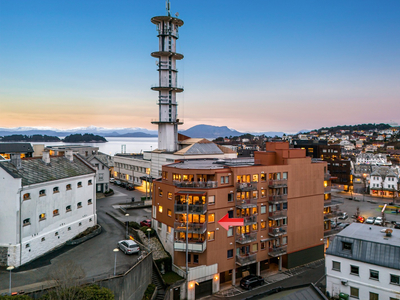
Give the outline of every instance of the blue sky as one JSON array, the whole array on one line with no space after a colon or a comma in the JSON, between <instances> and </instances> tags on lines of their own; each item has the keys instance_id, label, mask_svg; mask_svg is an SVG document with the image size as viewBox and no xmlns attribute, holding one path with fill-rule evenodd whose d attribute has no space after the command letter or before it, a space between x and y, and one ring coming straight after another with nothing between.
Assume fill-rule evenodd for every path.
<instances>
[{"instance_id":1,"label":"blue sky","mask_svg":"<svg viewBox=\"0 0 400 300\"><path fill-rule=\"evenodd\" d=\"M185 23L181 29L177 50L186 57L178 63L178 79L186 91L179 96L179 118L185 120L182 130L198 124L225 125L240 131L283 131L290 132L332 125L399 121L400 101L400 1L300 1L264 0L240 1L232 0L206 1L171 0L171 13L179 12L179 16ZM150 86L158 81L155 62L149 53L159 50L155 27L150 21L151 17L165 14L165 0L68 0L0 1L0 127L39 126L66 128L91 125L106 127L141 127L156 129L149 121L158 117L157 93L150 90Z\"/></svg>"}]
</instances>

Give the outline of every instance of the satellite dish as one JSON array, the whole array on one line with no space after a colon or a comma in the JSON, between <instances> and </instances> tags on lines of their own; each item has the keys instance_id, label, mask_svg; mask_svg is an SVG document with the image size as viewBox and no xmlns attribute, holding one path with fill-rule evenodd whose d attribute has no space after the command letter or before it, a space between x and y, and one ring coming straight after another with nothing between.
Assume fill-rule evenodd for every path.
<instances>
[{"instance_id":1,"label":"satellite dish","mask_svg":"<svg viewBox=\"0 0 400 300\"><path fill-rule=\"evenodd\" d=\"M175 14L176 17L179 17L179 13L177 11Z\"/></svg>"}]
</instances>

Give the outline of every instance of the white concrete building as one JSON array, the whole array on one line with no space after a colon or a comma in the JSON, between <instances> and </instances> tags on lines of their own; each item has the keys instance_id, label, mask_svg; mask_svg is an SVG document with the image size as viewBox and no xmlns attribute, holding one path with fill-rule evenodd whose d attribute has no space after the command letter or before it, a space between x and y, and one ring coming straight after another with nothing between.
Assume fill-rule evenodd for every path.
<instances>
[{"instance_id":1,"label":"white concrete building","mask_svg":"<svg viewBox=\"0 0 400 300\"><path fill-rule=\"evenodd\" d=\"M387 154L382 154L364 153L360 153L356 158L356 164L368 164L380 166L383 165L391 165L391 162L388 162L387 159Z\"/></svg>"},{"instance_id":2,"label":"white concrete building","mask_svg":"<svg viewBox=\"0 0 400 300\"><path fill-rule=\"evenodd\" d=\"M72 154L72 151L66 151L65 156L51 157L48 151L43 151L43 158L29 158L21 159L17 156L13 156L10 161L0 161L0 266L13 266L17 267L30 261L46 253L63 244L88 228L96 224L95 170L80 158Z\"/></svg>"},{"instance_id":3,"label":"white concrete building","mask_svg":"<svg viewBox=\"0 0 400 300\"><path fill-rule=\"evenodd\" d=\"M344 293L350 296L350 299L374 300L385 299L390 300L399 299L400 287L400 230L394 229L391 234L384 233L381 227L356 223L353 223L338 234L327 249L325 262L326 266L326 274L327 292L332 296L336 296L340 293Z\"/></svg>"},{"instance_id":4,"label":"white concrete building","mask_svg":"<svg viewBox=\"0 0 400 300\"><path fill-rule=\"evenodd\" d=\"M96 192L99 193L104 193L109 191L110 173L110 163L111 157L105 154L101 153L99 153L85 158L85 160L89 162L96 170Z\"/></svg>"},{"instance_id":5,"label":"white concrete building","mask_svg":"<svg viewBox=\"0 0 400 300\"><path fill-rule=\"evenodd\" d=\"M370 194L376 196L380 196L397 197L398 193L398 185L399 177L396 173L397 170L389 167L381 166L383 167L376 167L370 175L370 184L369 186L370 190Z\"/></svg>"}]
</instances>

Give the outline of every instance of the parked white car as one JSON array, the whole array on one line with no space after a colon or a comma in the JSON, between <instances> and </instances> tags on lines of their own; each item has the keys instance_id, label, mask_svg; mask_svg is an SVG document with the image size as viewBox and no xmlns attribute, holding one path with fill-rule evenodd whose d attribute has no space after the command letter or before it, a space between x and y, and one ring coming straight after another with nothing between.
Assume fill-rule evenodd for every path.
<instances>
[{"instance_id":1,"label":"parked white car","mask_svg":"<svg viewBox=\"0 0 400 300\"><path fill-rule=\"evenodd\" d=\"M118 246L120 250L126 254L131 254L138 253L140 250L139 245L135 242L131 240L123 240L118 242Z\"/></svg>"},{"instance_id":2,"label":"parked white car","mask_svg":"<svg viewBox=\"0 0 400 300\"><path fill-rule=\"evenodd\" d=\"M375 220L374 225L378 225L382 226L383 225L383 221L382 217L377 217Z\"/></svg>"}]
</instances>

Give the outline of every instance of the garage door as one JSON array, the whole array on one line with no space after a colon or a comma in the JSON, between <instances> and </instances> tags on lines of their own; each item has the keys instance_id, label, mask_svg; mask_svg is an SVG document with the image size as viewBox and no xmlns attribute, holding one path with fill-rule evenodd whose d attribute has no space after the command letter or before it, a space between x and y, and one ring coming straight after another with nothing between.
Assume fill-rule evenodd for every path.
<instances>
[{"instance_id":1,"label":"garage door","mask_svg":"<svg viewBox=\"0 0 400 300\"><path fill-rule=\"evenodd\" d=\"M207 296L212 294L212 280L208 280L208 281L201 282L197 285L196 283L195 288L195 299L198 299L202 297Z\"/></svg>"}]
</instances>

